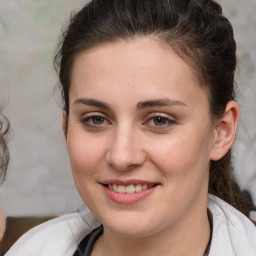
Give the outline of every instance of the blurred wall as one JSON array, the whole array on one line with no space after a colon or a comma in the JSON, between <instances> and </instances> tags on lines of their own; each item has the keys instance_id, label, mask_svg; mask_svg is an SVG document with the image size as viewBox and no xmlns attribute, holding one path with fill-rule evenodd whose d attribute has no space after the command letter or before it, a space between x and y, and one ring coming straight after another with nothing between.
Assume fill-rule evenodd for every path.
<instances>
[{"instance_id":1,"label":"blurred wall","mask_svg":"<svg viewBox=\"0 0 256 256\"><path fill-rule=\"evenodd\" d=\"M0 102L4 101L5 113L10 120L12 127L12 132L10 140L11 161L6 182L1 188L1 200L8 215L42 215L57 214L71 210L71 205L75 199L74 187L65 146L65 142L61 127L61 110L58 104L58 98L54 93L54 88L57 82L57 78L53 66L53 58L56 44L63 25L68 21L71 10L81 5L82 1L74 0L41 0L37 1L31 0L12 0L0 1Z\"/></svg>"},{"instance_id":2,"label":"blurred wall","mask_svg":"<svg viewBox=\"0 0 256 256\"><path fill-rule=\"evenodd\" d=\"M7 179L0 191L1 201L5 208L7 215L44 215L59 214L74 210L81 204L73 183L69 163L65 147L65 142L61 128L61 110L58 104L58 98L54 93L54 88L57 82L57 78L52 63L56 43L62 26L69 18L70 11L82 4L83 0L37 0L0 0L0 102L5 104L5 114L9 117L12 127L12 133L10 145L11 155L11 161ZM234 155L235 173L242 188L250 189L256 203L256 77L256 0L222 0L224 14L230 18L234 28L238 46L239 70L237 76L240 92L238 99L241 106L241 120Z\"/></svg>"}]
</instances>

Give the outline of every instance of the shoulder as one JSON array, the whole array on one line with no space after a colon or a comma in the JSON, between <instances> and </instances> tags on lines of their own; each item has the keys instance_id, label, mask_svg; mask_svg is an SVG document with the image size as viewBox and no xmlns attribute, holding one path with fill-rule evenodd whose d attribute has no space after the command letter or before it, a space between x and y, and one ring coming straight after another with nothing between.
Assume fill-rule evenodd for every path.
<instances>
[{"instance_id":1,"label":"shoulder","mask_svg":"<svg viewBox=\"0 0 256 256\"><path fill-rule=\"evenodd\" d=\"M209 256L222 255L239 255L256 256L256 228L254 224L244 215L236 209L227 203L215 196L209 194L208 207L211 212L213 216L213 223L212 240L210 252Z\"/></svg>"},{"instance_id":2,"label":"shoulder","mask_svg":"<svg viewBox=\"0 0 256 256\"><path fill-rule=\"evenodd\" d=\"M94 228L95 228L96 222L90 224L90 223L84 221L79 213L72 213L54 219L44 223L32 229L28 232L23 235L6 254L6 256L60 256L71 255L73 254L82 238Z\"/></svg>"}]
</instances>

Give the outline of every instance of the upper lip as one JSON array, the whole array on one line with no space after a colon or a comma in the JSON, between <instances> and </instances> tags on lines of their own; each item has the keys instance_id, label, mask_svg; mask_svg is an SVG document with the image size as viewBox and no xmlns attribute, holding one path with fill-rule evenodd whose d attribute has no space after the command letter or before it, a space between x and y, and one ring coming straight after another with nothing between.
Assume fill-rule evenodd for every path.
<instances>
[{"instance_id":1,"label":"upper lip","mask_svg":"<svg viewBox=\"0 0 256 256\"><path fill-rule=\"evenodd\" d=\"M134 185L138 184L145 185L143 184L152 185L159 184L159 182L154 182L143 180L136 179L122 180L116 179L113 179L109 180L105 180L101 182L100 183L104 185L112 184L128 186L129 185L135 184Z\"/></svg>"}]
</instances>

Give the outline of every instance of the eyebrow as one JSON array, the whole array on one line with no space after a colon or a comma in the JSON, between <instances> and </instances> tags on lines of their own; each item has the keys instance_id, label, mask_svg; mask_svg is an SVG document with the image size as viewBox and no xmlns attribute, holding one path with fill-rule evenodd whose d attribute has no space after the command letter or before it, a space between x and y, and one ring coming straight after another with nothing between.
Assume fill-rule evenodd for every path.
<instances>
[{"instance_id":1,"label":"eyebrow","mask_svg":"<svg viewBox=\"0 0 256 256\"><path fill-rule=\"evenodd\" d=\"M182 106L187 106L184 102L177 100L176 100L165 98L161 99L157 99L151 100L140 102L137 105L137 109L141 110L141 109L153 107L160 106L158 107L171 106L177 106L175 105Z\"/></svg>"},{"instance_id":2,"label":"eyebrow","mask_svg":"<svg viewBox=\"0 0 256 256\"><path fill-rule=\"evenodd\" d=\"M93 99L82 98L78 98L74 103L73 106L78 105L76 104L81 104L90 106L94 106L100 108L109 110L110 108L111 107L107 104L101 101Z\"/></svg>"},{"instance_id":3,"label":"eyebrow","mask_svg":"<svg viewBox=\"0 0 256 256\"><path fill-rule=\"evenodd\" d=\"M139 102L137 105L137 109L140 110L147 108L157 107L172 106L187 106L184 102L177 100L176 100L165 98L161 99L156 99ZM78 105L76 104L81 104L85 105L92 106L108 110L112 109L111 108L111 106L106 103L95 99L79 98L74 102L73 106Z\"/></svg>"}]
</instances>

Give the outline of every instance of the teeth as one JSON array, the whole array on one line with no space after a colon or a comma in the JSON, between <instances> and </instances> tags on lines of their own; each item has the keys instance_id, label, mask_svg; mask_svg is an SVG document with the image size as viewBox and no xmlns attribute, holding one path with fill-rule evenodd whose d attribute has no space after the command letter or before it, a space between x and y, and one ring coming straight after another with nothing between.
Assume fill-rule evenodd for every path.
<instances>
[{"instance_id":1,"label":"teeth","mask_svg":"<svg viewBox=\"0 0 256 256\"><path fill-rule=\"evenodd\" d=\"M131 194L140 192L148 189L153 187L153 185L143 184L133 184L125 186L123 185L112 184L108 184L108 188L113 191L118 193L125 194L123 193Z\"/></svg>"},{"instance_id":2,"label":"teeth","mask_svg":"<svg viewBox=\"0 0 256 256\"><path fill-rule=\"evenodd\" d=\"M133 185L128 185L127 187L126 185L125 191L126 193L131 194L135 192L135 186Z\"/></svg>"},{"instance_id":3,"label":"teeth","mask_svg":"<svg viewBox=\"0 0 256 256\"><path fill-rule=\"evenodd\" d=\"M113 191L118 192L118 185L114 184L113 185ZM109 185L109 189L112 189L110 187Z\"/></svg>"},{"instance_id":4,"label":"teeth","mask_svg":"<svg viewBox=\"0 0 256 256\"><path fill-rule=\"evenodd\" d=\"M142 191L142 185L138 184L135 186L135 192L139 192Z\"/></svg>"},{"instance_id":5,"label":"teeth","mask_svg":"<svg viewBox=\"0 0 256 256\"><path fill-rule=\"evenodd\" d=\"M122 193L121 194L125 193L126 189L126 187L121 185L119 185L118 188L118 193Z\"/></svg>"},{"instance_id":6,"label":"teeth","mask_svg":"<svg viewBox=\"0 0 256 256\"><path fill-rule=\"evenodd\" d=\"M149 186L145 184L142 186L142 190L146 190L148 187Z\"/></svg>"}]
</instances>

